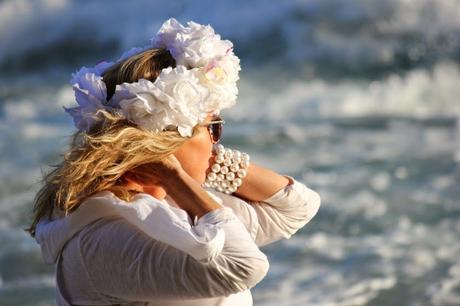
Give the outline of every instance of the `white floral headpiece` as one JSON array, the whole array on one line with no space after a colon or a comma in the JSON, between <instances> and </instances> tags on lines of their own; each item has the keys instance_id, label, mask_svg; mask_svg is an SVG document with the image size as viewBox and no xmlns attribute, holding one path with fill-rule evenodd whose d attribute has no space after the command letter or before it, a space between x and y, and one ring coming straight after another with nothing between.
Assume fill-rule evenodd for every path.
<instances>
[{"instance_id":1,"label":"white floral headpiece","mask_svg":"<svg viewBox=\"0 0 460 306\"><path fill-rule=\"evenodd\" d=\"M71 82L78 106L70 108L64 107L65 111L73 117L74 123L79 130L88 131L98 120L97 111L101 109L116 113L143 128L156 133L172 127L176 128L182 136L191 136L194 126L204 121L208 113L218 114L222 109L230 107L235 104L238 92L236 83L239 78L240 64L239 58L233 54L233 45L230 41L221 39L220 35L216 34L210 25L203 26L190 20L185 27L172 17L164 23L149 45L142 48L134 48L124 53L117 62L103 62L92 68L83 67L73 75ZM125 83L117 85L113 97L107 102L106 86L101 76L109 67L150 48L164 48L168 50L176 61L176 68L169 67L162 70L160 74L154 82L144 79L134 83Z\"/></svg>"}]
</instances>

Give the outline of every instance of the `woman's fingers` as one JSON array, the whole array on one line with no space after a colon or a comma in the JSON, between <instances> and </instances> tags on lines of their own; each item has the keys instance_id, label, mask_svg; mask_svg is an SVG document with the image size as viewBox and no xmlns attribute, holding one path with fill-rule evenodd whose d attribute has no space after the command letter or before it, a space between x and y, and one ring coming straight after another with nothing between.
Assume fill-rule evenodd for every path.
<instances>
[{"instance_id":1,"label":"woman's fingers","mask_svg":"<svg viewBox=\"0 0 460 306\"><path fill-rule=\"evenodd\" d=\"M151 163L142 165L130 170L127 175L134 180L143 185L162 185L171 175L179 172L183 167L175 156L171 154L160 162Z\"/></svg>"},{"instance_id":2,"label":"woman's fingers","mask_svg":"<svg viewBox=\"0 0 460 306\"><path fill-rule=\"evenodd\" d=\"M176 171L177 172L182 169L182 166L178 159L177 159L175 155L171 154L162 161L163 164L170 170Z\"/></svg>"}]
</instances>

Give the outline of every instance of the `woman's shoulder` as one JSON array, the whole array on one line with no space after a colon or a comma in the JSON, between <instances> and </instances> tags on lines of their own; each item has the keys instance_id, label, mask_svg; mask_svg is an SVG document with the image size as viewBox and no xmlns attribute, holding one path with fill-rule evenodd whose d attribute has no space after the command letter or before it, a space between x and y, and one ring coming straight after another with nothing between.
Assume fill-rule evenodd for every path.
<instances>
[{"instance_id":1,"label":"woman's shoulder","mask_svg":"<svg viewBox=\"0 0 460 306\"><path fill-rule=\"evenodd\" d=\"M83 248L88 247L84 252L89 253L100 248L110 249L124 247L125 242L129 241L134 249L145 246L147 241L156 246L158 241L174 247L197 258L207 258L217 250L223 237L223 233L212 225L216 222L235 216L226 210L219 213L219 217L213 218L214 214L209 215L207 219L195 225L186 211L170 205L165 201L161 201L146 194L139 194L133 201L127 202L118 200L111 195L106 193L94 196L79 208L75 220L86 222L86 226L80 232L79 238ZM88 222L89 217L98 222Z\"/></svg>"},{"instance_id":2,"label":"woman's shoulder","mask_svg":"<svg viewBox=\"0 0 460 306\"><path fill-rule=\"evenodd\" d=\"M95 271L108 268L113 269L115 265L127 265L151 248L159 248L162 244L158 241L154 240L135 226L123 218L116 216L102 217L87 225L76 235L70 240L63 251L64 265L66 258L74 257L66 263L81 265L90 274Z\"/></svg>"},{"instance_id":3,"label":"woman's shoulder","mask_svg":"<svg viewBox=\"0 0 460 306\"><path fill-rule=\"evenodd\" d=\"M93 221L85 225L79 233L79 241L86 242L111 241L109 240L122 241L128 239L132 239L132 235L147 239L141 230L126 218L126 214L143 214L151 213L151 211L147 212L141 208L149 207L150 208L161 204L164 208L164 202L157 199L146 193L137 193L128 201L121 199L114 193L109 190L104 190L92 195L83 201L81 205L78 209L80 214L79 219L87 218L87 214L91 214Z\"/></svg>"},{"instance_id":4,"label":"woman's shoulder","mask_svg":"<svg viewBox=\"0 0 460 306\"><path fill-rule=\"evenodd\" d=\"M66 244L71 245L76 245L80 250L80 254L89 254L92 250L122 247L125 242L134 240L141 244L145 244L148 239L144 233L139 228L127 220L125 214L135 215L140 211L139 204L139 199L143 201L142 205L147 206L153 205L150 198L144 195L135 196L135 201L131 203L123 201L110 191L102 191L92 195L84 200L75 211L66 216L54 221L60 222L58 228L61 232L58 238L67 240Z\"/></svg>"},{"instance_id":5,"label":"woman's shoulder","mask_svg":"<svg viewBox=\"0 0 460 306\"><path fill-rule=\"evenodd\" d=\"M145 258L149 258L149 254L155 249L165 254L169 251L165 245L153 240L121 217L103 217L88 224L76 235L69 240L62 252L58 268L57 281L59 285L59 289L66 293L68 299L74 303L88 305L103 303L118 304L124 300L106 294L103 289L107 286L117 286L117 284L125 284L126 274L135 262L140 261L147 263Z\"/></svg>"},{"instance_id":6,"label":"woman's shoulder","mask_svg":"<svg viewBox=\"0 0 460 306\"><path fill-rule=\"evenodd\" d=\"M77 240L83 253L89 254L90 249L123 247L128 242L133 242L134 239L140 243L138 244L144 244L147 242L148 238L143 232L123 218L119 216L105 216L107 217L102 217L87 225L75 237Z\"/></svg>"}]
</instances>

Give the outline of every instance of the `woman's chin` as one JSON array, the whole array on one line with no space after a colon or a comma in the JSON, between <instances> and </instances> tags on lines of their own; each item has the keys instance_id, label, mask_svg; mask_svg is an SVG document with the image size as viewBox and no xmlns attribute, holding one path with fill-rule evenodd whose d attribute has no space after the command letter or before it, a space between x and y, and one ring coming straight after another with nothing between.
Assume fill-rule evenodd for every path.
<instances>
[{"instance_id":1,"label":"woman's chin","mask_svg":"<svg viewBox=\"0 0 460 306\"><path fill-rule=\"evenodd\" d=\"M199 176L195 178L198 183L202 185L203 184L205 183L206 179L206 173L204 170Z\"/></svg>"},{"instance_id":2,"label":"woman's chin","mask_svg":"<svg viewBox=\"0 0 460 306\"><path fill-rule=\"evenodd\" d=\"M201 177L196 181L200 184L203 185L206 179L206 178L207 177L203 176Z\"/></svg>"}]
</instances>

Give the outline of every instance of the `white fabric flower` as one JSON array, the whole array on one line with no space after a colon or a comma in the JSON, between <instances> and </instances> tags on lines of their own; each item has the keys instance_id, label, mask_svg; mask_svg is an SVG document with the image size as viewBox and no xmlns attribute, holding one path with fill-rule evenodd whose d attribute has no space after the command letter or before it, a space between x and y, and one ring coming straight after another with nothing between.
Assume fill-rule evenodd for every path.
<instances>
[{"instance_id":1,"label":"white fabric flower","mask_svg":"<svg viewBox=\"0 0 460 306\"><path fill-rule=\"evenodd\" d=\"M70 82L73 85L77 83L79 83L84 79L86 74L91 73L95 74L96 76L100 76L109 68L115 63L111 62L109 62L103 61L99 63L94 67L90 68L86 67L83 67L77 71L78 72L72 74L72 78Z\"/></svg>"},{"instance_id":2,"label":"white fabric flower","mask_svg":"<svg viewBox=\"0 0 460 306\"><path fill-rule=\"evenodd\" d=\"M71 82L74 88L76 100L79 106L65 109L73 118L77 128L88 131L98 118L95 114L100 108L115 112L141 127L154 132L159 132L172 126L177 128L178 132L185 137L191 136L194 126L204 121L208 113L218 114L222 109L233 106L236 102L238 91L236 83L239 79L240 63L239 58L233 54L232 43L227 40L222 40L220 35L216 34L211 26L203 25L190 21L185 27L172 17L164 23L149 45L142 48L132 48L126 52L118 59L117 64L150 48L164 48L168 50L176 61L176 68L170 67L163 69L154 83L142 79L137 82L117 85L113 96L110 101L106 101L106 87L101 76L113 63L102 62L92 69L84 67L74 74Z\"/></svg>"},{"instance_id":3,"label":"white fabric flower","mask_svg":"<svg viewBox=\"0 0 460 306\"><path fill-rule=\"evenodd\" d=\"M175 68L170 67L163 69L154 84L158 90L157 94L158 99L168 104L174 112L176 121L175 122L178 128L179 133L183 136L192 136L193 127L199 123L204 121L206 117L206 103L209 93L208 89L200 83L197 69L188 70L183 66L178 66Z\"/></svg>"},{"instance_id":4,"label":"white fabric flower","mask_svg":"<svg viewBox=\"0 0 460 306\"><path fill-rule=\"evenodd\" d=\"M106 86L101 77L92 72L87 71L96 71L96 69L89 69L84 67L77 72L77 73L73 75L72 82L76 100L79 106L71 108L64 107L65 111L70 114L73 118L75 126L80 130L88 132L98 119L96 112L101 109L105 108L103 104L106 99Z\"/></svg>"},{"instance_id":5,"label":"white fabric flower","mask_svg":"<svg viewBox=\"0 0 460 306\"><path fill-rule=\"evenodd\" d=\"M185 137L192 135L193 127L204 120L206 116L204 109L206 99L208 95L208 91L206 87L200 84L195 70L188 70L183 66L179 66L174 69L170 67L163 70L154 83L143 79L136 83L126 83L118 85L113 100L121 109L123 114L127 119L148 130L155 132L159 132L170 126L176 126L180 134Z\"/></svg>"},{"instance_id":6,"label":"white fabric flower","mask_svg":"<svg viewBox=\"0 0 460 306\"><path fill-rule=\"evenodd\" d=\"M207 103L208 105L208 111L212 111L219 110L233 106L236 102L238 91L236 84L236 82L239 78L238 73L240 69L239 60L236 56L230 55L217 60L212 61L205 67L201 69L202 73L201 78L202 82L207 86L210 91L210 96Z\"/></svg>"},{"instance_id":7,"label":"white fabric flower","mask_svg":"<svg viewBox=\"0 0 460 306\"><path fill-rule=\"evenodd\" d=\"M168 49L175 59L178 65L183 65L189 68L194 67L203 67L210 61L218 57L223 56L234 46L229 40L221 40L220 35L216 34L211 26L207 25L202 25L191 21L187 23L188 27L185 27L175 19L171 18L165 22L158 32L153 42L153 46Z\"/></svg>"},{"instance_id":8,"label":"white fabric flower","mask_svg":"<svg viewBox=\"0 0 460 306\"><path fill-rule=\"evenodd\" d=\"M163 103L157 99L154 94L155 91L153 83L147 80L140 80L139 82L131 84L127 83L117 86L119 91L115 94L125 91L126 96L123 100L119 101L119 106L124 117L141 127L154 132L160 132L166 127L175 123L173 120L173 115L171 109L167 104Z\"/></svg>"},{"instance_id":9,"label":"white fabric flower","mask_svg":"<svg viewBox=\"0 0 460 306\"><path fill-rule=\"evenodd\" d=\"M226 81L230 83L236 83L239 79L239 71L241 70L239 58L234 55L233 52L229 52L229 53L218 60L217 65L223 69L226 73L227 77Z\"/></svg>"}]
</instances>

